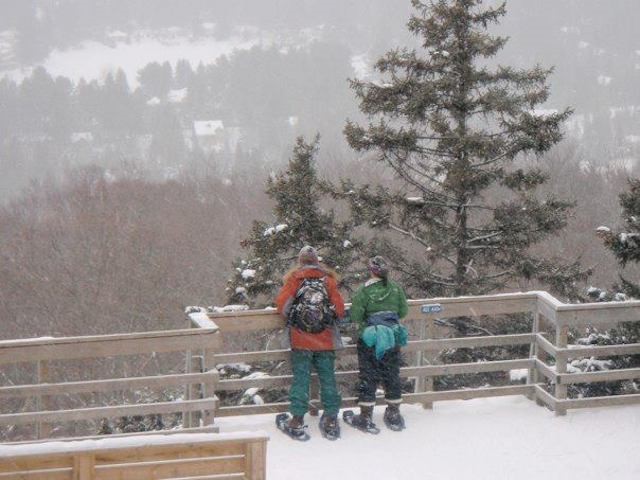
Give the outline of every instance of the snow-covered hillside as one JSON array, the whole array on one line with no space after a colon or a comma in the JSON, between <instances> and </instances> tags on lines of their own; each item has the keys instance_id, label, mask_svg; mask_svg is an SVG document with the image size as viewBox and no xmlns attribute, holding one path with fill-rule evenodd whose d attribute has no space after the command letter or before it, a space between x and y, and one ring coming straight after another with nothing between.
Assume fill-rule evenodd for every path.
<instances>
[{"instance_id":1,"label":"snow-covered hillside","mask_svg":"<svg viewBox=\"0 0 640 480\"><path fill-rule=\"evenodd\" d=\"M559 417L522 396L437 403L432 411L413 405L404 405L408 428L400 433L384 430L377 436L362 433L343 425L341 439L332 443L322 438L317 426L318 417L306 417L312 439L308 442L295 442L276 430L271 415L223 418L217 421L222 432L250 430L264 430L270 433L267 462L268 478L276 480L326 480L330 478L342 478L350 480L535 480L543 478L549 480L637 480L640 476L640 406L616 407L568 411L567 417ZM378 407L374 416L377 423L382 424L382 408Z\"/></svg>"}]
</instances>

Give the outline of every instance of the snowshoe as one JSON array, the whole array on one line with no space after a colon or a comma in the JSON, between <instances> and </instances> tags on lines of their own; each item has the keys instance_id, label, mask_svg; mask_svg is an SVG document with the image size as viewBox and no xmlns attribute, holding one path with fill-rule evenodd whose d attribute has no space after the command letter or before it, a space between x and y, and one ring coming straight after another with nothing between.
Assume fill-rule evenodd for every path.
<instances>
[{"instance_id":1,"label":"snowshoe","mask_svg":"<svg viewBox=\"0 0 640 480\"><path fill-rule=\"evenodd\" d=\"M290 437L295 440L300 441L306 441L310 439L310 437L306 430L308 425L303 425L300 427L292 427L289 425L292 419L292 418L288 413L277 414L275 421L277 428Z\"/></svg>"},{"instance_id":2,"label":"snowshoe","mask_svg":"<svg viewBox=\"0 0 640 480\"><path fill-rule=\"evenodd\" d=\"M380 429L376 426L370 418L364 417L360 415L356 415L352 410L347 410L343 412L343 419L345 423L363 432L372 434L376 434L380 433Z\"/></svg>"},{"instance_id":3,"label":"snowshoe","mask_svg":"<svg viewBox=\"0 0 640 480\"><path fill-rule=\"evenodd\" d=\"M405 429L405 422L397 407L388 407L385 411L383 418L385 424L390 430L395 431L400 431Z\"/></svg>"},{"instance_id":4,"label":"snowshoe","mask_svg":"<svg viewBox=\"0 0 640 480\"><path fill-rule=\"evenodd\" d=\"M337 416L322 415L319 425L322 436L328 440L337 440L340 436L340 425L339 427Z\"/></svg>"}]
</instances>

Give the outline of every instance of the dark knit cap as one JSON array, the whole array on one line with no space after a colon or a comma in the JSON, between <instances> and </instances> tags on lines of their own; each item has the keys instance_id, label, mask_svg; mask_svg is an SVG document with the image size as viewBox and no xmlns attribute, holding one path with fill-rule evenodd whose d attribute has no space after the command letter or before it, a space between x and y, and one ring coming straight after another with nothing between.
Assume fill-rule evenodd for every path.
<instances>
[{"instance_id":1,"label":"dark knit cap","mask_svg":"<svg viewBox=\"0 0 640 480\"><path fill-rule=\"evenodd\" d=\"M298 257L298 260L301 265L318 264L319 260L317 251L314 247L307 245L300 250Z\"/></svg>"},{"instance_id":2,"label":"dark knit cap","mask_svg":"<svg viewBox=\"0 0 640 480\"><path fill-rule=\"evenodd\" d=\"M384 278L388 275L388 267L385 259L381 256L375 256L369 260L368 266L370 273L379 277Z\"/></svg>"}]
</instances>

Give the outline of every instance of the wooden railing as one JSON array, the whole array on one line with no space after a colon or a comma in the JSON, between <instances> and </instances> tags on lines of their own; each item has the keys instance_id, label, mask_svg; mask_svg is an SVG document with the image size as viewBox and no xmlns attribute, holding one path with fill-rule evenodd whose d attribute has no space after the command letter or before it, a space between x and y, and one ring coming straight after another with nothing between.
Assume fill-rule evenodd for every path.
<instances>
[{"instance_id":1,"label":"wooden railing","mask_svg":"<svg viewBox=\"0 0 640 480\"><path fill-rule=\"evenodd\" d=\"M414 392L403 395L406 402L420 403L429 408L436 401L511 395L526 395L562 415L571 408L640 402L640 395L632 394L593 398L567 399L567 385L571 383L586 383L640 378L640 368L588 373L567 373L567 363L570 358L597 356L640 354L640 344L599 347L567 346L567 330L572 327L580 328L590 325L606 326L625 321L640 321L640 301L568 305L560 302L546 292L528 292L474 297L440 298L409 301L410 307L406 321L412 323L418 339L410 341L403 350L411 360L411 365L401 368L401 376L415 379ZM479 317L526 313L531 315L532 330L528 333L450 338L438 338L438 325L444 318L469 317L482 322ZM218 325L222 333L248 333L281 329L285 326L282 318L271 309L209 314L210 319ZM515 369L525 369L529 371L526 384L495 386L467 389L434 391L434 378L442 375L475 374L490 372L507 372ZM524 358L476 363L438 364L438 355L445 349L528 345L529 355ZM291 374L261 378L239 379L221 379L216 387L219 392L258 388L264 389L277 387L288 388L292 378ZM221 353L214 355L214 364L242 362L288 361L290 351L282 349L236 353ZM222 416L284 411L288 409L288 401L258 405L220 406L215 414ZM357 370L345 370L336 372L338 380L356 381ZM355 357L355 346L349 346L337 352L340 358ZM552 343L542 331L543 324L552 330L555 338ZM356 398L343 398L343 407L355 406ZM555 358L555 365L551 366L544 361L547 354ZM423 313L421 308L426 305L434 306L431 312ZM311 402L318 405L317 395ZM317 387L311 390L317 394Z\"/></svg>"},{"instance_id":2,"label":"wooden railing","mask_svg":"<svg viewBox=\"0 0 640 480\"><path fill-rule=\"evenodd\" d=\"M36 409L0 414L0 427L23 425L36 425L36 438L46 438L50 436L50 424L135 415L164 414L178 412L185 414L196 411L202 412L204 426L212 424L217 400L214 394L214 386L218 378L217 370L211 369L196 373L160 374L149 376L71 381L52 378L49 367L52 362L67 362L90 359L173 352L186 352L198 348L204 351L213 351L220 347L220 332L213 322L207 321L194 328L175 330L124 334L58 338L41 338L20 340L0 341L0 367L14 366L23 369L30 364L36 366L37 378L33 384L7 385L0 386L0 400L14 398L35 400ZM148 388L178 387L192 384L205 385L200 398L181 401L159 402L139 404L125 404L57 410L50 410L52 397L93 392L120 392Z\"/></svg>"},{"instance_id":3,"label":"wooden railing","mask_svg":"<svg viewBox=\"0 0 640 480\"><path fill-rule=\"evenodd\" d=\"M49 438L49 424L100 418L182 412L184 427L211 426L215 417L284 411L288 409L287 401L244 405L219 405L217 393L250 389L289 389L292 377L287 374L246 378L219 379L217 364L289 361L288 349L232 352L224 340L233 334L263 334L284 329L283 319L271 309L209 314L189 313L186 328L180 330L85 337L52 338L0 341L0 369L8 365L36 365L38 375L34 383L17 385L2 383L0 387L0 401L12 397L32 399L32 406L0 414L0 428L16 425L36 424L38 438ZM508 395L526 395L562 415L567 409L639 402L640 395L632 394L591 398L567 398L567 385L640 378L640 368L582 373L568 373L566 364L573 358L640 354L640 344L593 347L567 346L568 329L640 321L640 301L570 305L563 304L545 292L530 292L486 296L411 300L407 322L414 335L404 350L408 365L401 368L401 376L414 379L414 390L404 395L405 401L430 407L437 401ZM50 364L87 358L100 359L129 355L150 354L154 352L182 352L187 362L183 373L164 373L148 376L71 381L57 379L48 374ZM50 399L58 395L135 390L144 387L164 388L171 387L185 388L185 395L178 401L106 405L78 408L52 409ZM439 325L447 319L466 316L481 326L484 319L507 314L527 314L532 324L531 331L516 334L442 338L443 330ZM528 375L525 384L504 384L454 390L434 390L434 378L445 375L478 375L490 372L508 372L515 369L527 369ZM439 360L441 352L447 349L497 347L522 345L527 353L513 359L482 362L442 364ZM357 377L356 347L348 346L338 352L339 364L348 366L337 371L340 383L355 385ZM319 405L317 379L312 382L312 404ZM355 397L345 397L343 407L356 405ZM422 313L425 305L432 305L427 313Z\"/></svg>"},{"instance_id":4,"label":"wooden railing","mask_svg":"<svg viewBox=\"0 0 640 480\"><path fill-rule=\"evenodd\" d=\"M264 480L266 476L266 443L268 439L267 434L237 432L228 434L208 433L192 433L152 434L104 437L97 439L0 445L0 478L8 480L26 479L75 480L156 479L179 479L192 478Z\"/></svg>"}]
</instances>

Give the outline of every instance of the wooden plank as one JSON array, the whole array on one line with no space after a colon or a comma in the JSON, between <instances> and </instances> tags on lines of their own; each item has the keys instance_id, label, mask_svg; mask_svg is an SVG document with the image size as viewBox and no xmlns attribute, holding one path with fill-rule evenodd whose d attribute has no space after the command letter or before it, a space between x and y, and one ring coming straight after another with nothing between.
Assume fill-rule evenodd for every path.
<instances>
[{"instance_id":1,"label":"wooden plank","mask_svg":"<svg viewBox=\"0 0 640 480\"><path fill-rule=\"evenodd\" d=\"M47 361L41 360L37 362L37 381L39 384L48 383L50 378L49 373L49 362ZM51 430L51 424L39 422L36 425L36 438L40 439L49 437ZM36 400L36 408L38 411L49 410L49 400L48 396L37 395Z\"/></svg>"},{"instance_id":2,"label":"wooden plank","mask_svg":"<svg viewBox=\"0 0 640 480\"><path fill-rule=\"evenodd\" d=\"M123 433L117 433L106 435L98 435L75 437L56 437L55 442L73 442L83 440L98 440L120 438L126 437L127 438L139 436L147 436L174 435L188 433L219 433L218 428L210 426L208 427L186 428L182 428L178 430L159 430L139 432ZM42 443L42 440L25 440L27 441L7 442L0 444L0 446L34 444Z\"/></svg>"},{"instance_id":3,"label":"wooden plank","mask_svg":"<svg viewBox=\"0 0 640 480\"><path fill-rule=\"evenodd\" d=\"M558 319L558 324L576 327L590 325L610 325L612 326L620 322L631 322L640 321L640 301L627 301L625 302L604 302L596 303L559 306L556 314Z\"/></svg>"},{"instance_id":4,"label":"wooden plank","mask_svg":"<svg viewBox=\"0 0 640 480\"><path fill-rule=\"evenodd\" d=\"M227 457L212 456L199 458L181 459L171 459L172 455L170 452L167 460L155 460L150 462L146 461L134 463L123 463L105 466L97 465L97 480L119 480L123 478L156 479L164 479L188 476L197 476L219 474L244 473L245 459L244 455L226 456Z\"/></svg>"},{"instance_id":5,"label":"wooden plank","mask_svg":"<svg viewBox=\"0 0 640 480\"><path fill-rule=\"evenodd\" d=\"M213 321L223 333L240 332L244 332L260 330L275 330L285 328L286 324L284 319L278 314L272 311L258 310L259 311L245 311L229 313L208 314Z\"/></svg>"},{"instance_id":6,"label":"wooden plank","mask_svg":"<svg viewBox=\"0 0 640 480\"><path fill-rule=\"evenodd\" d=\"M443 318L450 318L464 316L475 317L485 315L497 315L526 312L530 312L535 309L537 302L537 296L533 294L504 294L494 295L447 298L439 298L416 300L409 300L409 312L406 319ZM422 313L420 309L423 304L439 304L443 307L441 312L427 313Z\"/></svg>"},{"instance_id":7,"label":"wooden plank","mask_svg":"<svg viewBox=\"0 0 640 480\"><path fill-rule=\"evenodd\" d=\"M76 393L96 392L120 390L129 390L142 387L157 388L171 386L193 384L216 380L218 376L217 371L204 373L162 375L99 380L28 385L23 385L0 387L0 397L27 397L39 395L64 395Z\"/></svg>"},{"instance_id":8,"label":"wooden plank","mask_svg":"<svg viewBox=\"0 0 640 480\"><path fill-rule=\"evenodd\" d=\"M555 344L558 349L563 349L567 347L568 333L568 326L559 324L556 327L556 340ZM556 359L555 371L559 376L567 372L567 358L557 354ZM554 396L559 402L567 398L567 386L556 382L554 385ZM556 407L555 412L556 416L562 416L566 415L566 408L563 407L562 404L556 403Z\"/></svg>"},{"instance_id":9,"label":"wooden plank","mask_svg":"<svg viewBox=\"0 0 640 480\"><path fill-rule=\"evenodd\" d=\"M533 365L529 369L526 382L528 384L535 384L539 382L539 375L536 362L538 361L539 348L536 341L536 336L540 330L541 313L537 309L534 314L532 325L532 332L533 340L530 344L529 349L529 356L533 361ZM535 391L529 398L531 400L535 400Z\"/></svg>"},{"instance_id":10,"label":"wooden plank","mask_svg":"<svg viewBox=\"0 0 640 480\"><path fill-rule=\"evenodd\" d=\"M187 328L194 328L205 329L218 328L218 326L210 319L206 313L202 312L203 313L198 312L186 315L188 324Z\"/></svg>"},{"instance_id":11,"label":"wooden plank","mask_svg":"<svg viewBox=\"0 0 640 480\"><path fill-rule=\"evenodd\" d=\"M205 349L203 352L203 371L215 373L215 377L206 380L202 382L201 390L204 398L213 398L218 399L215 395L215 391L219 382L219 377L218 372L215 367L215 351L210 349ZM214 424L214 416L215 408L217 408L217 401L216 405L212 408L202 410L201 415L203 426L208 426Z\"/></svg>"},{"instance_id":12,"label":"wooden plank","mask_svg":"<svg viewBox=\"0 0 640 480\"><path fill-rule=\"evenodd\" d=\"M204 409L215 408L216 399L197 400L176 402L160 402L156 403L85 408L72 410L64 410L7 414L0 415L0 425L21 425L37 423L38 421L47 422L63 422L101 418L105 418L133 415L143 415L169 413L184 411L195 411Z\"/></svg>"},{"instance_id":13,"label":"wooden plank","mask_svg":"<svg viewBox=\"0 0 640 480\"><path fill-rule=\"evenodd\" d=\"M161 330L145 332L138 332L96 335L69 337L41 337L10 340L0 340L0 350L7 348L50 347L56 345L63 345L83 343L90 343L115 342L121 340L145 340L155 338L183 336L198 336L204 334L211 334L216 332L218 328L204 329L182 328L184 329Z\"/></svg>"},{"instance_id":14,"label":"wooden plank","mask_svg":"<svg viewBox=\"0 0 640 480\"><path fill-rule=\"evenodd\" d=\"M557 400L540 385L535 385L535 392L536 398L540 400L548 407L553 411L557 410L556 409Z\"/></svg>"},{"instance_id":15,"label":"wooden plank","mask_svg":"<svg viewBox=\"0 0 640 480\"><path fill-rule=\"evenodd\" d=\"M537 303L538 294L534 293L520 293L448 298L438 298L409 300L409 312L406 320L414 319L437 318L449 318L461 316L470 316L493 315L533 311ZM248 311L213 313L208 314L209 318L224 332L235 332L271 329L280 329L285 327L285 320L273 310L248 310ZM436 303L441 304L444 310L442 313L423 314L420 310L422 305Z\"/></svg>"},{"instance_id":16,"label":"wooden plank","mask_svg":"<svg viewBox=\"0 0 640 480\"><path fill-rule=\"evenodd\" d=\"M507 371L514 369L519 369L530 368L533 363L533 359L523 359L496 361L477 362L454 364L432 365L427 365L419 367L404 367L399 370L402 377L419 376L434 376L451 375L468 374L488 372Z\"/></svg>"},{"instance_id":17,"label":"wooden plank","mask_svg":"<svg viewBox=\"0 0 640 480\"><path fill-rule=\"evenodd\" d=\"M43 471L47 470L63 472L67 472L67 477L71 479L71 474L73 467L73 458L68 455L45 455L32 456L25 459L16 457L0 458L0 472L5 473L24 471L29 471L38 470ZM42 443L41 439L38 443Z\"/></svg>"},{"instance_id":18,"label":"wooden plank","mask_svg":"<svg viewBox=\"0 0 640 480\"><path fill-rule=\"evenodd\" d=\"M407 346L403 347L402 352L433 351L437 351L452 348L475 348L491 346L506 346L528 344L534 340L535 335L528 334L518 334L456 338L428 340L419 340L409 341ZM252 363L266 361L276 361L289 360L291 351L288 349L274 350L234 353L215 354L215 362L219 364L236 363ZM357 349L355 345L350 345L337 351L338 356L357 355Z\"/></svg>"},{"instance_id":19,"label":"wooden plank","mask_svg":"<svg viewBox=\"0 0 640 480\"><path fill-rule=\"evenodd\" d=\"M565 400L560 402L565 409L586 408L609 406L616 406L631 405L640 403L640 394L628 394L626 395L618 395L602 397L595 397Z\"/></svg>"},{"instance_id":20,"label":"wooden plank","mask_svg":"<svg viewBox=\"0 0 640 480\"><path fill-rule=\"evenodd\" d=\"M557 309L561 304L558 300L544 292L540 292L538 296L537 307L537 312L545 317L550 322L555 325L557 322L557 314L556 316Z\"/></svg>"},{"instance_id":21,"label":"wooden plank","mask_svg":"<svg viewBox=\"0 0 640 480\"><path fill-rule=\"evenodd\" d=\"M587 383L612 381L625 380L640 379L640 368L631 368L627 369L609 370L596 372L568 373L558 375L558 383L564 384Z\"/></svg>"},{"instance_id":22,"label":"wooden plank","mask_svg":"<svg viewBox=\"0 0 640 480\"><path fill-rule=\"evenodd\" d=\"M421 394L411 393L403 395L403 401L407 403L420 403L427 401L468 400L468 399L517 395L527 395L534 387L530 385L509 385L511 386L489 387L469 389L440 391L420 393Z\"/></svg>"},{"instance_id":23,"label":"wooden plank","mask_svg":"<svg viewBox=\"0 0 640 480\"><path fill-rule=\"evenodd\" d=\"M278 402L276 403L268 403L261 405L221 406L216 411L216 415L219 417L246 415L269 413L276 413L287 412L289 409L289 402ZM343 400L342 406L345 407L344 398Z\"/></svg>"},{"instance_id":24,"label":"wooden plank","mask_svg":"<svg viewBox=\"0 0 640 480\"><path fill-rule=\"evenodd\" d=\"M555 382L558 375L557 375L556 371L540 359L535 359L535 364L537 371L551 381Z\"/></svg>"},{"instance_id":25,"label":"wooden plank","mask_svg":"<svg viewBox=\"0 0 640 480\"><path fill-rule=\"evenodd\" d=\"M99 442L84 439L68 442L52 441L26 442L30 447L33 443L37 448L23 448L25 444L4 444L0 446L0 465L10 464L22 462L38 462L42 465L49 465L41 462L52 460L56 462L65 461L67 465L71 466L71 459L73 455L89 453L100 455L103 460L106 455L115 455L121 458L128 455L140 454L142 458L147 455L161 454L170 455L178 451L186 451L200 449L206 449L209 456L216 453L219 449L234 445L242 446L248 442L255 441L265 441L269 436L261 432L250 433L240 432L221 434L183 434L174 432L170 433L165 432L161 435L154 435L146 432L138 438L134 435L122 435L117 438L110 436L102 436ZM60 463L54 463L50 466L58 467Z\"/></svg>"},{"instance_id":26,"label":"wooden plank","mask_svg":"<svg viewBox=\"0 0 640 480\"><path fill-rule=\"evenodd\" d=\"M434 332L433 327L434 323L434 319L426 319L418 323L419 339L421 343L426 340L434 339ZM422 376L418 376L415 380L414 393L419 393L433 390L433 379ZM430 363L438 357L434 352L430 352L430 359L425 358L425 352L421 349L415 351L415 367L421 367L426 363ZM424 408L433 409L433 405L430 401L422 405Z\"/></svg>"},{"instance_id":27,"label":"wooden plank","mask_svg":"<svg viewBox=\"0 0 640 480\"><path fill-rule=\"evenodd\" d=\"M538 347L551 356L556 357L559 355L559 349L545 338L542 334L537 334L536 339L536 343Z\"/></svg>"},{"instance_id":28,"label":"wooden plank","mask_svg":"<svg viewBox=\"0 0 640 480\"><path fill-rule=\"evenodd\" d=\"M534 341L534 335L528 333L524 334L497 335L493 336L481 336L457 338L438 339L418 341L410 341L406 347L402 350L407 352L420 350L431 351L436 351L455 348L478 348L496 346L505 346L529 344Z\"/></svg>"},{"instance_id":29,"label":"wooden plank","mask_svg":"<svg viewBox=\"0 0 640 480\"><path fill-rule=\"evenodd\" d=\"M185 353L185 367L184 372L188 374L194 373L193 364L193 351L189 348ZM182 422L184 427L191 428L196 426L194 416L192 412L182 411ZM188 384L184 386L184 400L190 401L194 399L195 386L192 384ZM186 328L189 329L193 328L193 324L190 317L187 315L186 324Z\"/></svg>"},{"instance_id":30,"label":"wooden plank","mask_svg":"<svg viewBox=\"0 0 640 480\"><path fill-rule=\"evenodd\" d=\"M234 474L219 474L200 476L195 477L191 476L187 477L176 477L171 480L246 480L244 473L236 473Z\"/></svg>"},{"instance_id":31,"label":"wooden plank","mask_svg":"<svg viewBox=\"0 0 640 480\"><path fill-rule=\"evenodd\" d=\"M74 463L73 472L73 480L96 480L95 471L95 460L93 454L80 454L78 455L74 455L73 459Z\"/></svg>"},{"instance_id":32,"label":"wooden plank","mask_svg":"<svg viewBox=\"0 0 640 480\"><path fill-rule=\"evenodd\" d=\"M250 480L266 480L266 451L267 445L266 441L260 441L256 442L251 442L246 445L245 458L246 456L245 469L245 477Z\"/></svg>"},{"instance_id":33,"label":"wooden plank","mask_svg":"<svg viewBox=\"0 0 640 480\"><path fill-rule=\"evenodd\" d=\"M172 458L177 460L182 459L189 459L216 456L222 457L243 455L245 450L246 441L227 441L227 443L190 445L186 448L181 446L173 446L170 448L160 448L156 447L152 448L138 447L125 450L107 451L98 451L95 453L96 463L103 466L114 464L143 462L144 461L151 462Z\"/></svg>"},{"instance_id":34,"label":"wooden plank","mask_svg":"<svg viewBox=\"0 0 640 480\"><path fill-rule=\"evenodd\" d=\"M534 385L508 385L510 386L492 387L473 389L453 390L418 393L410 393L402 395L405 403L419 403L452 400L463 400L467 399L515 395L527 395L534 387ZM280 402L261 405L246 405L240 406L220 407L217 411L217 416L232 416L254 414L286 412L289 407L289 402ZM342 407L347 408L357 405L357 397L343 398ZM384 397L380 397L375 401L381 405L385 403Z\"/></svg>"},{"instance_id":35,"label":"wooden plank","mask_svg":"<svg viewBox=\"0 0 640 480\"><path fill-rule=\"evenodd\" d=\"M511 360L439 365L424 365L420 367L400 367L400 375L405 378L414 376L429 377L445 375L468 374L485 372L506 371L513 369L530 368L534 364L533 360L528 358ZM220 391L231 391L244 390L253 387L261 388L276 387L286 387L290 385L293 378L292 374L262 378L242 379L230 379L220 380L216 388ZM342 381L348 378L357 379L359 371L354 370L350 371L336 371L335 376ZM316 379L317 373L312 374L312 380Z\"/></svg>"},{"instance_id":36,"label":"wooden plank","mask_svg":"<svg viewBox=\"0 0 640 480\"><path fill-rule=\"evenodd\" d=\"M249 352L216 354L215 357L216 364L241 363L252 363L266 361L275 361L290 360L291 352L290 348L285 350L273 350Z\"/></svg>"},{"instance_id":37,"label":"wooden plank","mask_svg":"<svg viewBox=\"0 0 640 480\"><path fill-rule=\"evenodd\" d=\"M9 473L0 473L0 480L73 480L73 471L71 467L66 469L36 470L26 470Z\"/></svg>"},{"instance_id":38,"label":"wooden plank","mask_svg":"<svg viewBox=\"0 0 640 480\"><path fill-rule=\"evenodd\" d=\"M193 348L218 348L221 342L220 336L217 330L205 330L192 329L178 331L182 333L169 335L162 332L158 335L154 335L158 331L146 336L138 334L123 335L95 337L72 337L65 339L52 339L50 344L44 344L38 341L32 344L21 342L0 342L0 365L39 360L54 360L107 357L111 356L180 351L184 351Z\"/></svg>"},{"instance_id":39,"label":"wooden plank","mask_svg":"<svg viewBox=\"0 0 640 480\"><path fill-rule=\"evenodd\" d=\"M640 343L633 344L615 345L593 347L571 346L574 348L567 348L559 349L557 353L559 357L570 359L586 357L617 356L640 354Z\"/></svg>"}]
</instances>

